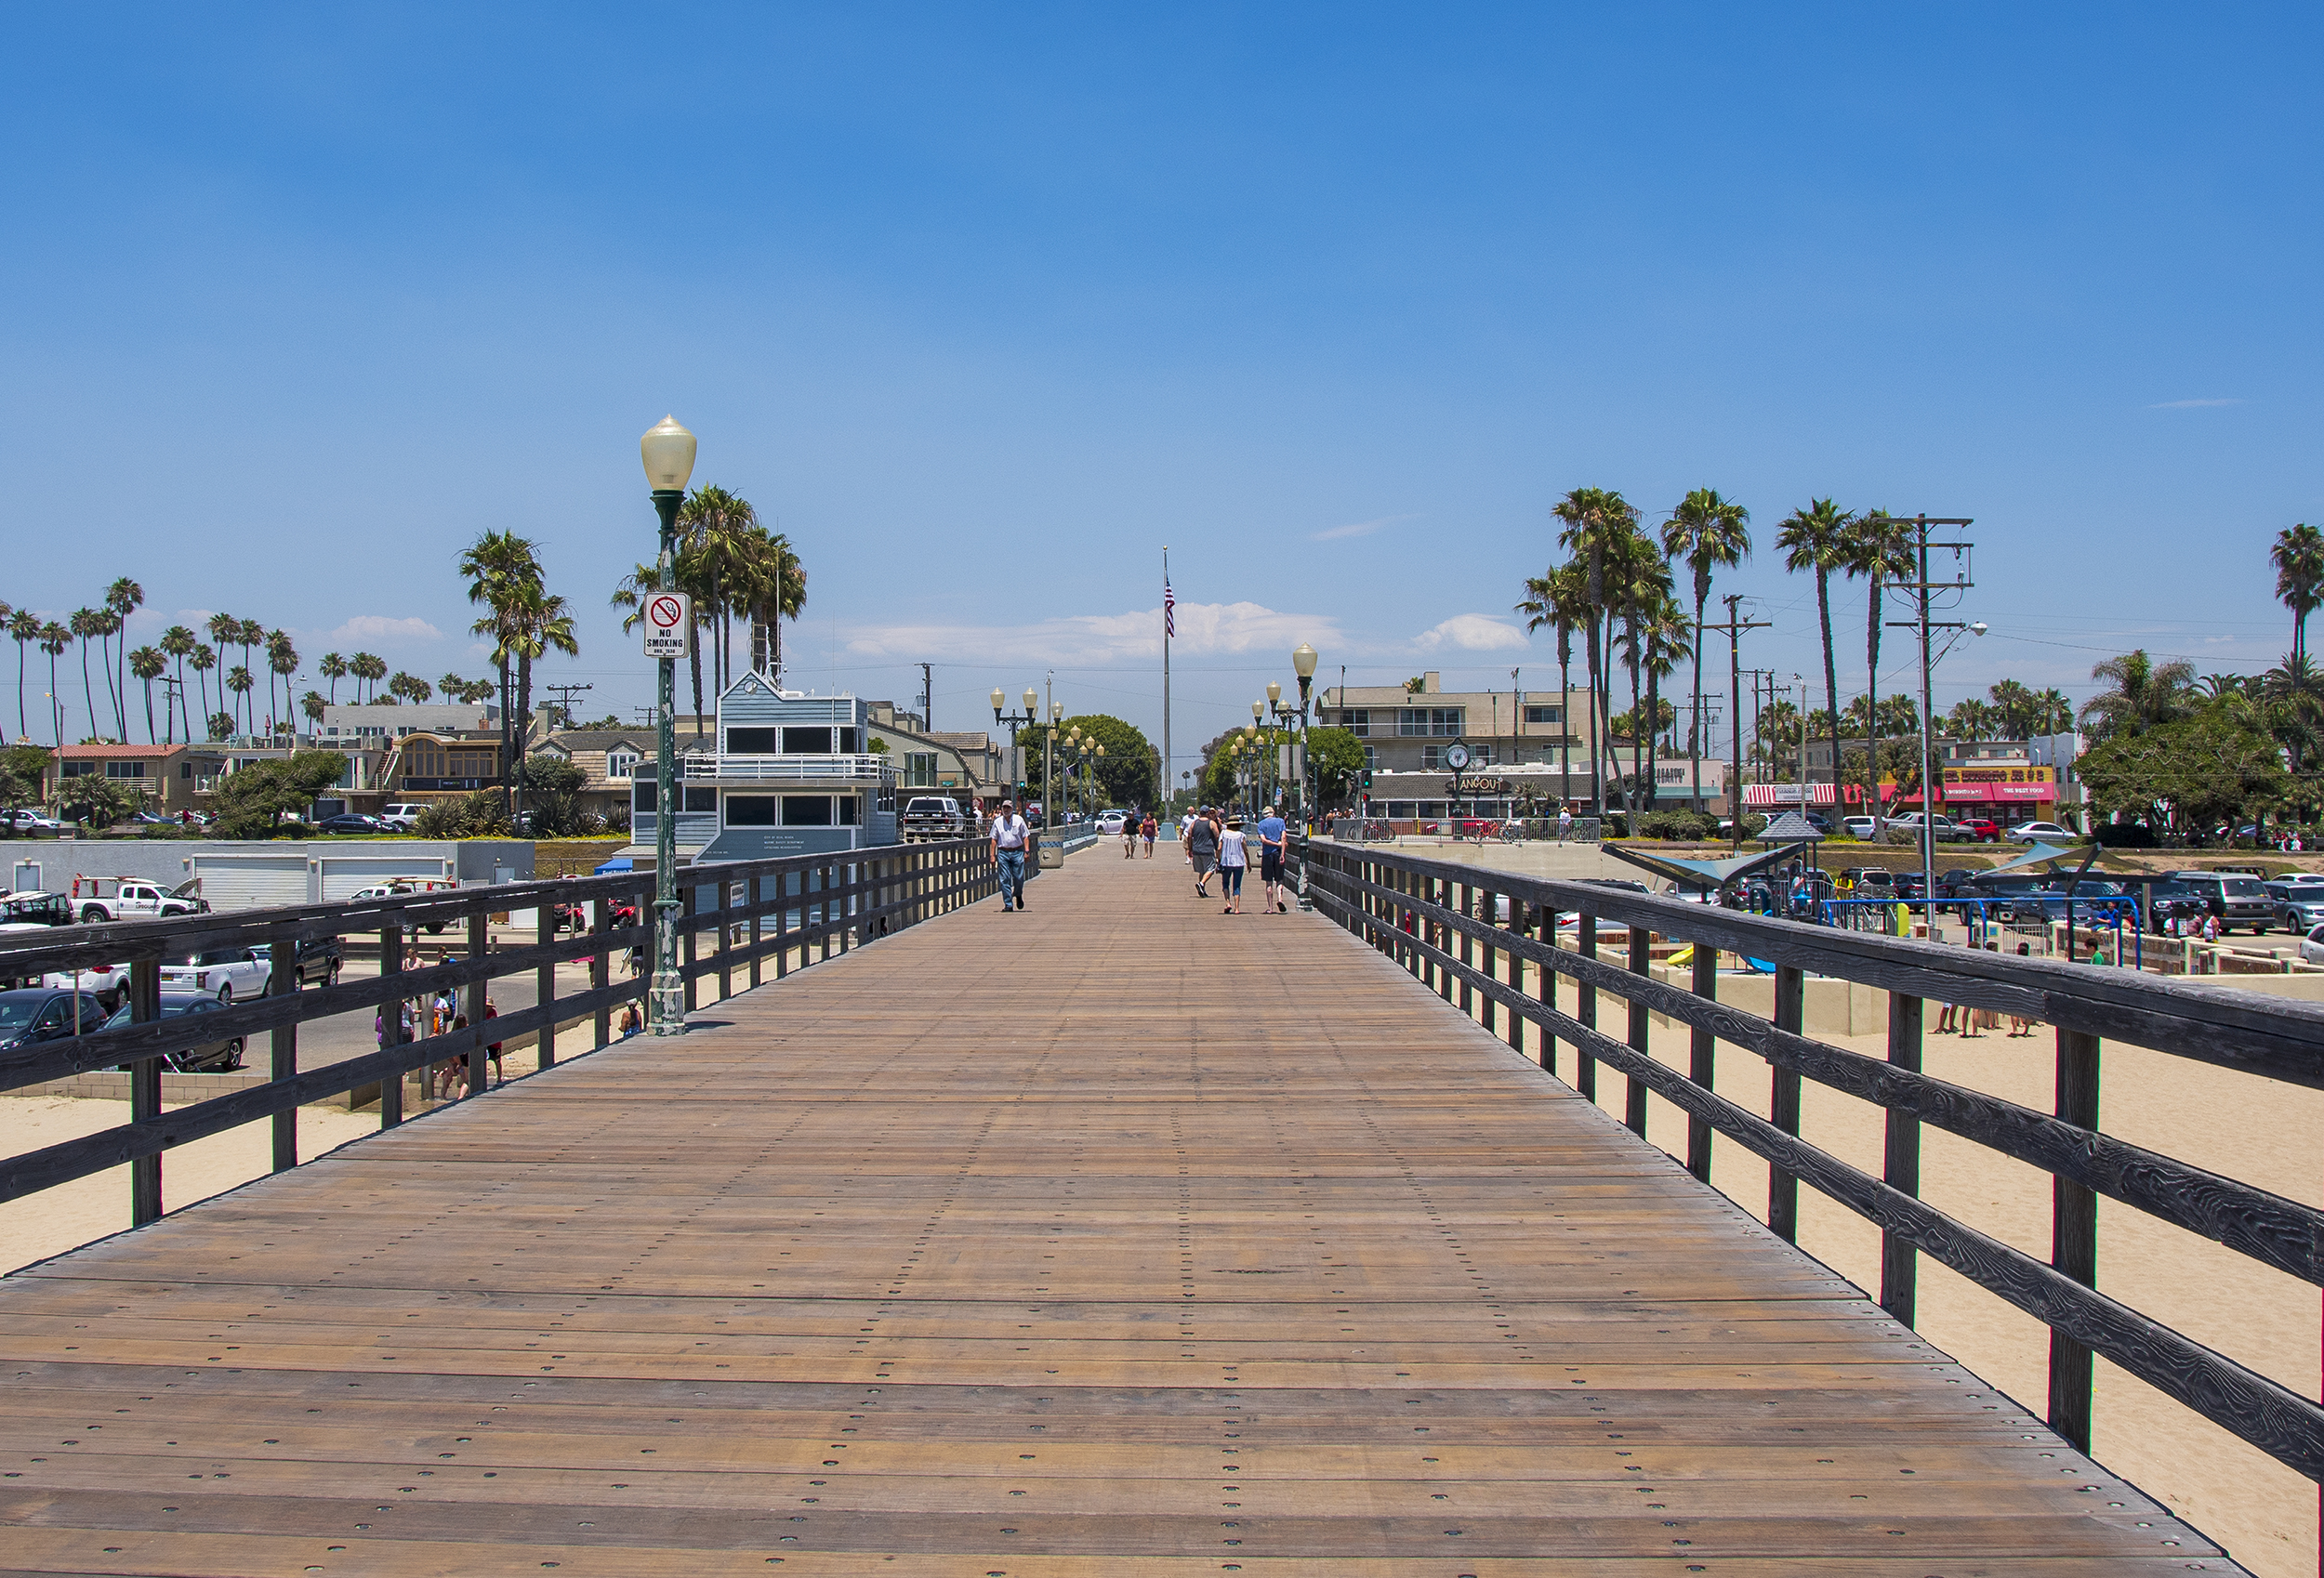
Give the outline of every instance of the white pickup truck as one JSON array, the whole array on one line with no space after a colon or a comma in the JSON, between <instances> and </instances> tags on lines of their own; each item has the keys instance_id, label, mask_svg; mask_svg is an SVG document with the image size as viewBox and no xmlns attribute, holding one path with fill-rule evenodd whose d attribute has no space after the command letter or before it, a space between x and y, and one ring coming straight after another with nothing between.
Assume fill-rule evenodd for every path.
<instances>
[{"instance_id":1,"label":"white pickup truck","mask_svg":"<svg viewBox=\"0 0 2324 1578\"><path fill-rule=\"evenodd\" d=\"M148 879L124 878L74 878L71 899L83 924L192 914L209 912L209 904L201 898L199 877L169 888Z\"/></svg>"},{"instance_id":2,"label":"white pickup truck","mask_svg":"<svg viewBox=\"0 0 2324 1578\"><path fill-rule=\"evenodd\" d=\"M975 830L973 820L953 796L915 796L906 802L901 820L901 832L904 841L946 841L972 835Z\"/></svg>"}]
</instances>

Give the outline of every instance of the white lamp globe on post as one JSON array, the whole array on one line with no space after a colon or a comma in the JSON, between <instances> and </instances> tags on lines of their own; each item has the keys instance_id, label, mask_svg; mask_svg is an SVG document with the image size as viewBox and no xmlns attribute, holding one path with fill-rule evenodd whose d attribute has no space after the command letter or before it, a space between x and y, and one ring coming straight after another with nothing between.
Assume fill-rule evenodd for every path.
<instances>
[{"instance_id":1,"label":"white lamp globe on post","mask_svg":"<svg viewBox=\"0 0 2324 1578\"><path fill-rule=\"evenodd\" d=\"M677 792L674 718L676 659L665 654L657 659L657 736L654 963L647 996L647 1032L661 1037L685 1033L684 985L678 967L678 897L675 878ZM676 519L695 461L696 437L667 414L640 438L640 454L659 522L658 589L663 592L676 592L675 551ZM693 637L690 619L680 623L689 642Z\"/></svg>"}]
</instances>

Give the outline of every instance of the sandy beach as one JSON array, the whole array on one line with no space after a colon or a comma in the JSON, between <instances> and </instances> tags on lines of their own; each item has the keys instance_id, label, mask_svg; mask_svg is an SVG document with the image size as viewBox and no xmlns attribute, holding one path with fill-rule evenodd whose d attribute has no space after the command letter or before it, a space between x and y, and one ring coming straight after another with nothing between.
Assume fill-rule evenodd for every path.
<instances>
[{"instance_id":1,"label":"sandy beach","mask_svg":"<svg viewBox=\"0 0 2324 1578\"><path fill-rule=\"evenodd\" d=\"M0 1213L0 1269L16 1269L130 1228L130 1169L124 1165L41 1192ZM271 1125L259 1122L166 1151L163 1159L164 1208L171 1212L267 1175L271 1156ZM124 1100L0 1097L0 1154L18 1155L127 1123L130 1105ZM378 1129L377 1116L317 1107L299 1110L299 1151L307 1160Z\"/></svg>"}]
</instances>

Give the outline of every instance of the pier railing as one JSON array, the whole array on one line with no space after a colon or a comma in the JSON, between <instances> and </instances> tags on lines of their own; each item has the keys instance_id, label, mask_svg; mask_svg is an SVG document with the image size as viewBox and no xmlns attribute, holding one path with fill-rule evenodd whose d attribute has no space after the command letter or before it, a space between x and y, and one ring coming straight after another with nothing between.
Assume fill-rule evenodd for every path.
<instances>
[{"instance_id":1,"label":"pier railing","mask_svg":"<svg viewBox=\"0 0 2324 1578\"><path fill-rule=\"evenodd\" d=\"M0 1092L119 1066L130 1069L131 1122L0 1161L0 1201L10 1200L128 1163L134 1225L162 1215L162 1156L169 1148L264 1119L271 1122L275 1170L297 1164L297 1108L376 1085L382 1127L403 1122L403 1076L428 1065L462 1061L469 1099L486 1092L488 1047L532 1033L539 1069L556 1061L559 1027L588 1019L588 1051L610 1045L614 1009L642 996L654 968L652 871L440 891L369 901L246 911L0 935L0 980L128 963L131 1023L0 1050ZM992 893L996 875L987 840L969 839L680 868L680 969L691 1010L704 980L716 979L720 995L821 961ZM208 1012L160 1018L160 961L183 950L270 949L272 964L269 993ZM269 1047L269 1082L162 1112L161 1078L166 1056L236 1038L255 1047L263 1035ZM298 1068L299 1025L363 1009L376 1011L379 1050L310 1071ZM299 989L300 944L356 937L376 940L379 975ZM468 1023L449 1032L407 1040L404 1007L456 991ZM528 973L535 980L535 1006L485 1019L488 982ZM458 928L466 940L458 958L415 968L415 934ZM491 916L530 911L536 924L532 941L506 947L489 938ZM587 986L561 993L556 967L588 960ZM639 949L640 972L615 980L614 955Z\"/></svg>"},{"instance_id":2,"label":"pier railing","mask_svg":"<svg viewBox=\"0 0 2324 1578\"><path fill-rule=\"evenodd\" d=\"M1580 882L1553 881L1318 839L1299 848L1310 900L1555 1075L1564 1041L1578 1093L1595 1101L1600 1065L1624 1078L1623 1121L1643 1137L1652 1094L1687 1114L1686 1168L1708 1184L1714 1135L1723 1135L1768 1163L1767 1225L1796 1243L1802 1180L1882 1231L1880 1304L1905 1325L1915 1322L1917 1256L1931 1256L2050 1327L2048 1424L2080 1450L2089 1450L2094 1352L2312 1479L2324 1482L2324 1407L2096 1289L2097 1195L2104 1195L2315 1285L2324 1285L2324 1212L2112 1137L2098 1126L2102 1040L2118 1041L2302 1087L2324 1089L2324 1006L2195 988L2141 975L1802 924ZM2052 1175L2053 1209L2051 1256L2045 1262L1932 1207L1919 1198L1921 1125L1929 1124ZM1931 1001L2023 1016L2056 1027L2054 1111L2047 1113L1921 1072L1922 1004ZM1861 981L1889 993L1886 1060L1824 1044L1801 1033L1808 974ZM1885 1110L1883 1164L1878 1177L1843 1162L1801 1137L1801 1082L1810 1080ZM1765 1059L1773 1078L1766 1116L1718 1094L1715 1070L1722 1043ZM1773 968L1773 1019L1716 1000L1722 949ZM1652 978L1650 944L1655 936L1695 944L1688 987ZM1691 1027L1684 1071L1648 1055L1650 1014ZM1626 1010L1620 1036L1599 1029L1600 993ZM1560 977L1575 985L1575 1013L1556 1006ZM1618 929L1620 955L1599 956Z\"/></svg>"}]
</instances>

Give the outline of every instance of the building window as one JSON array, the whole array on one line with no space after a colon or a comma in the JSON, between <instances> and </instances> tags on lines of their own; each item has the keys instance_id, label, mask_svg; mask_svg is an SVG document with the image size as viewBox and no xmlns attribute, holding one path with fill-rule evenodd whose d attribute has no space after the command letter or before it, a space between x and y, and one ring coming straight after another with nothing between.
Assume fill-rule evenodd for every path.
<instances>
[{"instance_id":1,"label":"building window","mask_svg":"<svg viewBox=\"0 0 2324 1578\"><path fill-rule=\"evenodd\" d=\"M729 826L770 827L775 825L776 797L770 796L746 796L729 795L725 801L725 824Z\"/></svg>"},{"instance_id":2,"label":"building window","mask_svg":"<svg viewBox=\"0 0 2324 1578\"><path fill-rule=\"evenodd\" d=\"M1369 710L1358 709L1350 711L1344 711L1340 715L1341 723L1359 738L1367 736L1370 732Z\"/></svg>"},{"instance_id":3,"label":"building window","mask_svg":"<svg viewBox=\"0 0 2324 1578\"><path fill-rule=\"evenodd\" d=\"M194 775L192 762L180 763L180 779L191 779Z\"/></svg>"},{"instance_id":4,"label":"building window","mask_svg":"<svg viewBox=\"0 0 2324 1578\"><path fill-rule=\"evenodd\" d=\"M606 773L609 780L626 780L631 778L641 757L639 753L624 750L615 750L608 753Z\"/></svg>"},{"instance_id":5,"label":"building window","mask_svg":"<svg viewBox=\"0 0 2324 1578\"><path fill-rule=\"evenodd\" d=\"M1364 763L1367 770L1376 770L1380 767L1378 747L1367 744L1362 747L1364 755Z\"/></svg>"},{"instance_id":6,"label":"building window","mask_svg":"<svg viewBox=\"0 0 2324 1578\"><path fill-rule=\"evenodd\" d=\"M1405 708L1398 711L1397 734L1403 737L1428 737L1457 738L1463 732L1464 708Z\"/></svg>"},{"instance_id":7,"label":"building window","mask_svg":"<svg viewBox=\"0 0 2324 1578\"><path fill-rule=\"evenodd\" d=\"M832 730L828 727L785 727L780 730L782 755L825 755L833 753Z\"/></svg>"},{"instance_id":8,"label":"building window","mask_svg":"<svg viewBox=\"0 0 2324 1578\"><path fill-rule=\"evenodd\" d=\"M837 730L837 753L843 755L853 755L859 751L858 730L853 727L841 727Z\"/></svg>"},{"instance_id":9,"label":"building window","mask_svg":"<svg viewBox=\"0 0 2324 1578\"><path fill-rule=\"evenodd\" d=\"M1471 766L1491 766L1495 762L1494 748L1490 743L1471 743Z\"/></svg>"},{"instance_id":10,"label":"building window","mask_svg":"<svg viewBox=\"0 0 2324 1578\"><path fill-rule=\"evenodd\" d=\"M125 780L140 780L147 776L147 763L139 761L110 761L106 763L106 775L109 779Z\"/></svg>"},{"instance_id":11,"label":"building window","mask_svg":"<svg viewBox=\"0 0 2324 1578\"><path fill-rule=\"evenodd\" d=\"M657 808L658 783L651 780L638 780L632 783L633 809L638 812L653 813Z\"/></svg>"},{"instance_id":12,"label":"building window","mask_svg":"<svg viewBox=\"0 0 2324 1578\"><path fill-rule=\"evenodd\" d=\"M784 796L782 799L782 824L786 826L827 826L832 824L832 796Z\"/></svg>"},{"instance_id":13,"label":"building window","mask_svg":"<svg viewBox=\"0 0 2324 1578\"><path fill-rule=\"evenodd\" d=\"M736 727L726 730L726 752L734 755L772 755L789 748L781 742L785 731L774 728L746 728Z\"/></svg>"},{"instance_id":14,"label":"building window","mask_svg":"<svg viewBox=\"0 0 2324 1578\"><path fill-rule=\"evenodd\" d=\"M835 824L849 826L860 825L860 814L861 797L854 796L840 796L835 797Z\"/></svg>"},{"instance_id":15,"label":"building window","mask_svg":"<svg viewBox=\"0 0 2324 1578\"><path fill-rule=\"evenodd\" d=\"M67 779L93 775L96 769L96 763L89 761L67 760L60 765L60 777Z\"/></svg>"},{"instance_id":16,"label":"building window","mask_svg":"<svg viewBox=\"0 0 2324 1578\"><path fill-rule=\"evenodd\" d=\"M1526 704L1524 709L1524 721L1529 724L1557 724L1563 722L1563 709L1561 705Z\"/></svg>"},{"instance_id":17,"label":"building window","mask_svg":"<svg viewBox=\"0 0 2324 1578\"><path fill-rule=\"evenodd\" d=\"M686 813L717 813L717 790L709 787L686 787L681 790L681 810Z\"/></svg>"},{"instance_id":18,"label":"building window","mask_svg":"<svg viewBox=\"0 0 2324 1578\"><path fill-rule=\"evenodd\" d=\"M905 787L924 788L936 786L937 754L932 752L913 752L905 754Z\"/></svg>"}]
</instances>

